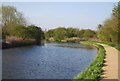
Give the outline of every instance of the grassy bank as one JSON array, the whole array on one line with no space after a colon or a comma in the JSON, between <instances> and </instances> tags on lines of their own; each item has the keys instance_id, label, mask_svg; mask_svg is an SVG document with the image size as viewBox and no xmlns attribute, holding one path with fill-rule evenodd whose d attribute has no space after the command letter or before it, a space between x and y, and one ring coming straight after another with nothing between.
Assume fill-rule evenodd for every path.
<instances>
[{"instance_id":1,"label":"grassy bank","mask_svg":"<svg viewBox=\"0 0 120 81\"><path fill-rule=\"evenodd\" d=\"M99 43L108 45L115 48L120 51L120 46L116 45L117 44L110 43L98 42Z\"/></svg>"},{"instance_id":2,"label":"grassy bank","mask_svg":"<svg viewBox=\"0 0 120 81\"><path fill-rule=\"evenodd\" d=\"M93 42L96 43L105 44L115 48L120 51L120 46L119 46L116 44L103 42ZM87 42L91 42L93 41L89 41Z\"/></svg>"},{"instance_id":3,"label":"grassy bank","mask_svg":"<svg viewBox=\"0 0 120 81\"><path fill-rule=\"evenodd\" d=\"M82 41L82 43L84 43L94 45L97 47L98 47L99 51L97 56L92 62L88 68L85 68L87 69L77 75L74 79L76 81L80 80L81 81L88 81L88 79L91 81L98 81L100 78L101 73L103 72L102 68L104 64L103 65L105 56L105 51L104 47L100 45L95 43L95 42L86 41Z\"/></svg>"}]
</instances>

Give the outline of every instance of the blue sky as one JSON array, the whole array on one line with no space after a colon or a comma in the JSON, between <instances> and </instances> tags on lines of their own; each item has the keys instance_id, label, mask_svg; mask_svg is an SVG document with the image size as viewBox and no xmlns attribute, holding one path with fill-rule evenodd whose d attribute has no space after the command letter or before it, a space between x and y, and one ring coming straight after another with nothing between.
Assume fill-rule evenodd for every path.
<instances>
[{"instance_id":1,"label":"blue sky","mask_svg":"<svg viewBox=\"0 0 120 81\"><path fill-rule=\"evenodd\" d=\"M18 11L22 12L29 23L29 24L33 24L39 26L44 30L45 29L52 29L58 27L73 27L81 29L91 29L96 30L98 24L102 24L107 18L109 18L112 12L113 7L118 3L114 2L10 2L12 3L8 2L10 3L3 3L3 5L9 5L14 6L16 7Z\"/></svg>"}]
</instances>

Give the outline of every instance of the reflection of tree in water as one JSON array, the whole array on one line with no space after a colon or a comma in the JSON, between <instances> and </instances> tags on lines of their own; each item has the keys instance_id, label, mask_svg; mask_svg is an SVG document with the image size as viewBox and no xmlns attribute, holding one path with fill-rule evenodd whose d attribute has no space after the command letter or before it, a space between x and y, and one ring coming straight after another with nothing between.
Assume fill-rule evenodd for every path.
<instances>
[{"instance_id":1,"label":"reflection of tree in water","mask_svg":"<svg viewBox=\"0 0 120 81\"><path fill-rule=\"evenodd\" d=\"M78 46L79 47L74 46L70 45L72 46L59 45L48 45L51 46L59 47L72 48L76 48L80 49L78 48L85 49L93 49L93 47L91 46L80 47Z\"/></svg>"}]
</instances>

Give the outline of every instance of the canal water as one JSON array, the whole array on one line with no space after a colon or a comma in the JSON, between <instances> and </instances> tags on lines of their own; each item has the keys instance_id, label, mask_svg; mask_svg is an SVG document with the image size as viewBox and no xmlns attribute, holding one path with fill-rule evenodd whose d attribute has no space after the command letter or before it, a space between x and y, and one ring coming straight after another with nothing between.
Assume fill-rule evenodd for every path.
<instances>
[{"instance_id":1,"label":"canal water","mask_svg":"<svg viewBox=\"0 0 120 81\"><path fill-rule=\"evenodd\" d=\"M79 73L87 68L92 61L93 61L96 56L98 50L97 49L97 48L87 45L74 43L46 43L45 45L41 46L31 46L15 48L8 49L4 49L2 52L2 73L2 78L5 79L72 79Z\"/></svg>"}]
</instances>

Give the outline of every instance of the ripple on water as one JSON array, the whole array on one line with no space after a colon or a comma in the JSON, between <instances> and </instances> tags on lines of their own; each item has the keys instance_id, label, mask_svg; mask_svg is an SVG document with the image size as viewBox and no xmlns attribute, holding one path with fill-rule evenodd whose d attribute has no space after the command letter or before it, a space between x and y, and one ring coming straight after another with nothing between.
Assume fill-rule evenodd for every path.
<instances>
[{"instance_id":1,"label":"ripple on water","mask_svg":"<svg viewBox=\"0 0 120 81\"><path fill-rule=\"evenodd\" d=\"M91 62L96 56L97 52L97 48L92 47L88 45L79 44L73 43L48 43L44 46L34 46L17 48L7 49L3 50L3 79L73 79L77 74L85 69ZM88 46L91 49L87 49Z\"/></svg>"}]
</instances>

